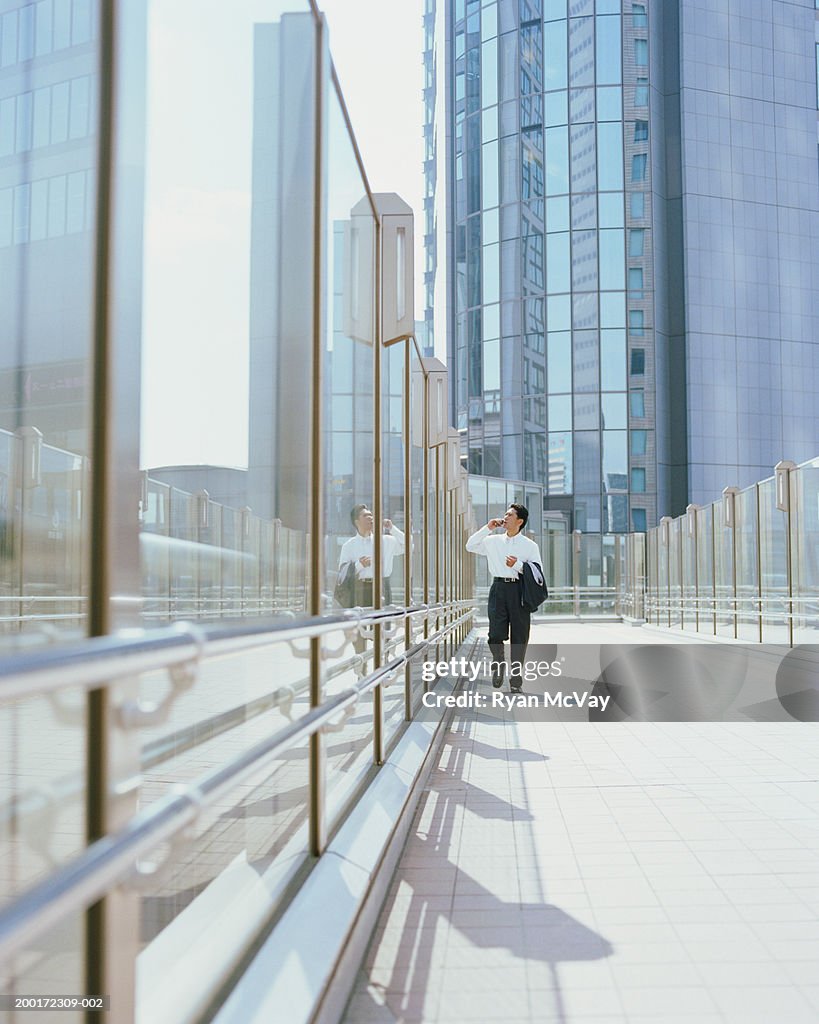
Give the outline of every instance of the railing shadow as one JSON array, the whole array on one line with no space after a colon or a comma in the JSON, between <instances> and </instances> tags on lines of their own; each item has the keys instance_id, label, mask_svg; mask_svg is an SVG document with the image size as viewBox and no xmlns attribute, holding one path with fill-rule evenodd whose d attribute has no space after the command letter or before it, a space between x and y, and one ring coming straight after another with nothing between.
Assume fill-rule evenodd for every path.
<instances>
[{"instance_id":1,"label":"railing shadow","mask_svg":"<svg viewBox=\"0 0 819 1024\"><path fill-rule=\"evenodd\" d=\"M471 757L490 762L500 760L523 765L547 759L531 750L498 747L470 735L488 720L479 715L459 723L463 730L450 738L441 754L440 767L418 808L414 830L379 922L400 919L398 946L383 943L386 930L377 930L363 967L363 982L345 1019L349 1024L366 1018L367 1022L438 1019L433 1009L440 985L446 984L441 972L458 969L448 964L441 966L441 952L435 936L442 930L455 930L478 955L463 964L502 973L510 967L510 957L522 966L534 962L544 965L550 973L555 1020L569 1021L558 974L560 963L600 960L613 954L613 946L607 939L547 899L509 898L499 858L497 893L457 863L458 831L466 810L488 821L508 821L517 838L535 819L529 810L481 788L466 777ZM535 887L545 894L548 880L539 877ZM519 1016L510 1009L509 1017Z\"/></svg>"}]
</instances>

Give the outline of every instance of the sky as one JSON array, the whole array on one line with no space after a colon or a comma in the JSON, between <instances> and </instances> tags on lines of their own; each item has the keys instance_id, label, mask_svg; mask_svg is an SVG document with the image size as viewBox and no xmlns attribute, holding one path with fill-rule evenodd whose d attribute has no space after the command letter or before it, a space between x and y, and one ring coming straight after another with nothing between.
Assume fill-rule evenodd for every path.
<instances>
[{"instance_id":1,"label":"sky","mask_svg":"<svg viewBox=\"0 0 819 1024\"><path fill-rule=\"evenodd\" d=\"M306 0L243 0L234 7L217 0L179 0L173 5L153 2L149 8L145 237L143 280L142 467L182 464L247 465L248 427L250 221L253 121L253 44L255 24L274 21L284 12L307 7ZM323 0L331 52L372 191L396 192L414 208L416 223L416 320L420 317L422 269L423 117L422 0ZM342 214L330 208L329 217L345 216L357 198L354 163L348 158L333 199L347 204ZM337 128L331 131L331 151L338 152ZM219 53L219 75L213 73L213 53Z\"/></svg>"}]
</instances>

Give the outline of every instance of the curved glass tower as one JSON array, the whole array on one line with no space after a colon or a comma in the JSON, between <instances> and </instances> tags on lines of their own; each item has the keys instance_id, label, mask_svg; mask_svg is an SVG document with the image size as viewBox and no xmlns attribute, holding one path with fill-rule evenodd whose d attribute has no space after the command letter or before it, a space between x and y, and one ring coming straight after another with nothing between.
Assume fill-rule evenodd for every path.
<instances>
[{"instance_id":1,"label":"curved glass tower","mask_svg":"<svg viewBox=\"0 0 819 1024\"><path fill-rule=\"evenodd\" d=\"M446 268L446 329L453 415L470 473L543 484L545 509L585 532L644 531L665 514L680 514L689 500L710 501L728 484L742 484L768 474L778 458L809 459L819 439L816 418L797 424L773 366L796 351L783 345L794 298L805 325L819 322L819 300L803 272L795 290L782 278L783 206L797 203L806 223L819 230L819 193L814 135L811 166L800 158L816 116L812 0L789 5L788 25L778 26L776 4L751 16L740 0L718 0L706 11L688 0L629 2L614 0L442 0L427 0L427 20L438 36L427 44L427 85L446 130L428 121L428 296L441 294L431 283ZM819 398L819 364L799 350L801 388ZM771 109L740 106L741 95L768 89ZM445 196L447 231L434 230L433 212ZM768 319L735 310L738 303L767 306ZM766 80L759 73L756 46L770 49ZM801 160L761 158L783 145ZM816 271L816 255L800 248L800 258ZM767 281L750 282L767 259ZM776 123L783 139L768 137L768 126Z\"/></svg>"}]
</instances>

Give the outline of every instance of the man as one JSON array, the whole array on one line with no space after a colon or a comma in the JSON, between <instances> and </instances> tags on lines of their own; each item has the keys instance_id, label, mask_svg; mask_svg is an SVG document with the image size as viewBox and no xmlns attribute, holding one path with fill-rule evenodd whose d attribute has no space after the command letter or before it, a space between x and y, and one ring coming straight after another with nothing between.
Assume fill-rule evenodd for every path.
<instances>
[{"instance_id":1,"label":"man","mask_svg":"<svg viewBox=\"0 0 819 1024\"><path fill-rule=\"evenodd\" d=\"M489 633L489 645L493 660L492 669L492 681L495 688L502 687L505 664L504 642L511 636L511 653L512 669L518 663L518 671L510 673L510 687L513 692L520 692L522 679L522 666L530 630L530 612L521 606L521 576L525 562L542 563L538 545L522 533L529 516L527 508L520 503L512 503L502 518L494 518L469 538L465 546L469 552L486 555L490 574L493 578L488 599ZM505 533L492 535L492 531L503 526Z\"/></svg>"},{"instance_id":2,"label":"man","mask_svg":"<svg viewBox=\"0 0 819 1024\"><path fill-rule=\"evenodd\" d=\"M355 564L355 605L361 607L373 607L373 537L374 515L366 504L356 504L350 512L351 521L356 530L356 535L345 542L341 549L339 560L339 569L351 562ZM405 551L405 538L403 532L396 527L390 519L383 519L382 568L384 604L392 604L390 576L392 575L394 558Z\"/></svg>"}]
</instances>

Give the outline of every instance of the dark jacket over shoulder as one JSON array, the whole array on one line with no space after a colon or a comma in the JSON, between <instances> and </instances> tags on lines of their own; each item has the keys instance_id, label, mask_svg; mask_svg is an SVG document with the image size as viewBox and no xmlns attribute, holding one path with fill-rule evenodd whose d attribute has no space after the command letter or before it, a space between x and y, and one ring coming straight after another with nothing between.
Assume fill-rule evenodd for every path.
<instances>
[{"instance_id":1,"label":"dark jacket over shoulder","mask_svg":"<svg viewBox=\"0 0 819 1024\"><path fill-rule=\"evenodd\" d=\"M542 568L537 562L524 562L522 571L521 604L524 609L530 612L535 612L548 597L548 590Z\"/></svg>"}]
</instances>

